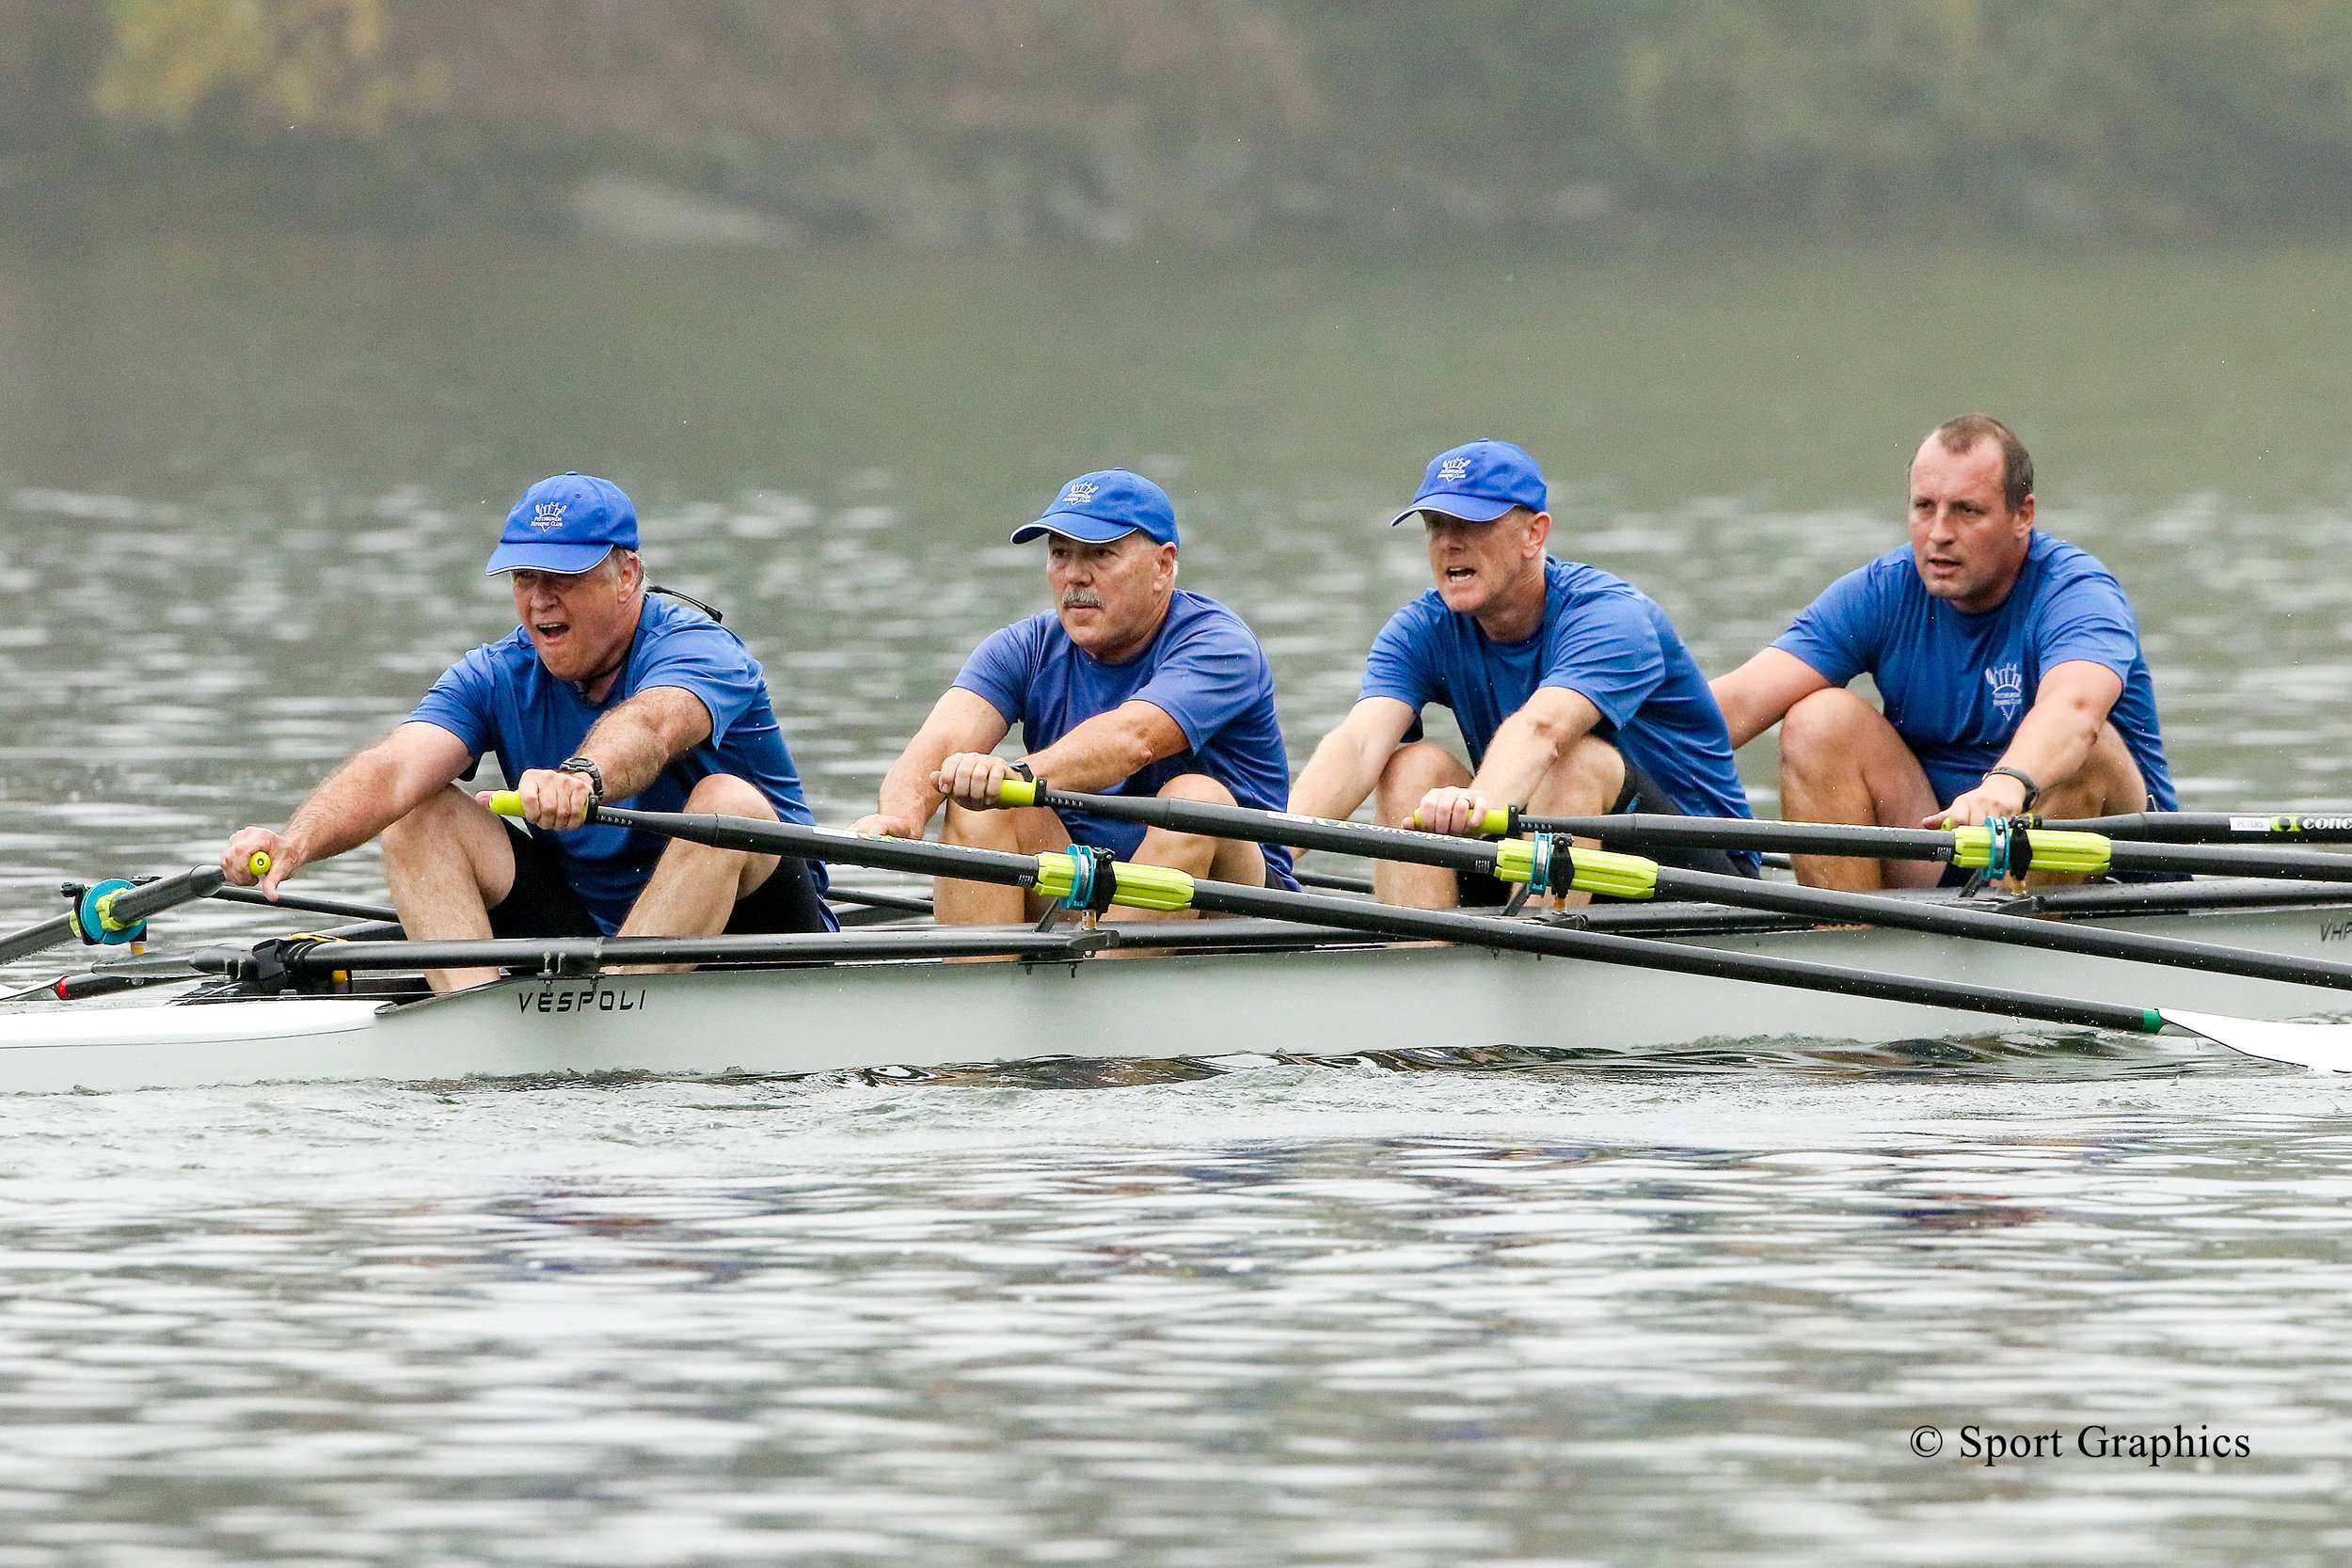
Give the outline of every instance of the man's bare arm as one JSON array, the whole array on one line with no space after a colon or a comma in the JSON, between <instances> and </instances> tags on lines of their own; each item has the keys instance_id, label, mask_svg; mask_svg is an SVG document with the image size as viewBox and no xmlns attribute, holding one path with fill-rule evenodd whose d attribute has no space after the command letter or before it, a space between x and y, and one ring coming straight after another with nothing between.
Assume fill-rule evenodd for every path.
<instances>
[{"instance_id":1,"label":"man's bare arm","mask_svg":"<svg viewBox=\"0 0 2352 1568\"><path fill-rule=\"evenodd\" d=\"M2036 697L1998 765L2017 768L2044 787L2072 777L2083 768L2123 687L2122 679L2107 667L2087 660L2069 660L2043 673ZM1947 820L1956 826L1977 826L1991 816L2014 815L2024 809L2026 784L2006 775L1994 776L1954 800L1943 811L1922 820L1921 826L1935 827Z\"/></svg>"},{"instance_id":2,"label":"man's bare arm","mask_svg":"<svg viewBox=\"0 0 2352 1568\"><path fill-rule=\"evenodd\" d=\"M1025 758L1034 772L1060 788L1093 792L1121 781L1153 763L1185 750L1190 743L1173 718L1149 701L1136 698L1076 726L1052 745ZM997 785L1010 773L1007 760L978 752L961 752L946 757L931 778L943 794L968 807L984 808L995 805Z\"/></svg>"},{"instance_id":3,"label":"man's bare arm","mask_svg":"<svg viewBox=\"0 0 2352 1568\"><path fill-rule=\"evenodd\" d=\"M1799 701L1833 684L1805 661L1780 648L1767 646L1740 668L1710 682L1710 689L1723 711L1732 749L1736 751L1782 720Z\"/></svg>"},{"instance_id":4,"label":"man's bare arm","mask_svg":"<svg viewBox=\"0 0 2352 1568\"><path fill-rule=\"evenodd\" d=\"M248 865L256 850L269 854L272 867L261 881L264 894L275 898L278 886L305 865L338 855L369 841L463 772L473 759L461 739L437 724L412 720L398 726L381 742L354 755L317 787L292 816L282 832L251 826L233 835L223 849L222 869L231 884L251 885L256 879Z\"/></svg>"},{"instance_id":5,"label":"man's bare arm","mask_svg":"<svg viewBox=\"0 0 2352 1568\"><path fill-rule=\"evenodd\" d=\"M876 812L852 824L855 832L919 839L946 796L932 784L933 776L951 754L989 752L1007 735L1010 724L985 698L961 688L951 688L941 697L918 732L889 769L879 791Z\"/></svg>"},{"instance_id":6,"label":"man's bare arm","mask_svg":"<svg viewBox=\"0 0 2352 1568\"><path fill-rule=\"evenodd\" d=\"M1362 697L1343 719L1320 742L1290 791L1289 809L1295 814L1345 820L1376 787L1382 771L1417 715L1411 705L1390 696Z\"/></svg>"},{"instance_id":7,"label":"man's bare arm","mask_svg":"<svg viewBox=\"0 0 2352 1568\"><path fill-rule=\"evenodd\" d=\"M1598 708L1581 693L1563 687L1541 687L1498 729L1470 784L1466 788L1442 788L1429 792L1417 813L1422 829L1450 833L1475 833L1487 812L1498 807L1526 804L1548 771L1601 720Z\"/></svg>"},{"instance_id":8,"label":"man's bare arm","mask_svg":"<svg viewBox=\"0 0 2352 1568\"><path fill-rule=\"evenodd\" d=\"M597 721L577 752L596 765L602 777L604 800L617 802L649 787L673 759L707 738L713 731L710 715L701 699L683 688L657 686L640 691ZM523 819L533 826L561 831L578 826L584 820L594 786L582 773L531 768L514 783L521 800Z\"/></svg>"}]
</instances>

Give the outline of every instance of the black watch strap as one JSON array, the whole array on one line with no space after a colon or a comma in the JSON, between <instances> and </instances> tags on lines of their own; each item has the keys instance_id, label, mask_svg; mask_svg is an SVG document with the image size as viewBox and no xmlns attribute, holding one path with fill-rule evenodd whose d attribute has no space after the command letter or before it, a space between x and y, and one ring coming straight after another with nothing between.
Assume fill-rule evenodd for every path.
<instances>
[{"instance_id":1,"label":"black watch strap","mask_svg":"<svg viewBox=\"0 0 2352 1568\"><path fill-rule=\"evenodd\" d=\"M605 785L599 766L594 760L582 755L575 755L561 763L555 770L579 774L587 778L591 785L591 805L601 805L605 796Z\"/></svg>"},{"instance_id":2,"label":"black watch strap","mask_svg":"<svg viewBox=\"0 0 2352 1568\"><path fill-rule=\"evenodd\" d=\"M1035 784L1038 778L1025 758L1010 762L1010 769L1025 782Z\"/></svg>"},{"instance_id":3,"label":"black watch strap","mask_svg":"<svg viewBox=\"0 0 2352 1568\"><path fill-rule=\"evenodd\" d=\"M2042 792L2041 787L2030 775L2020 769L2006 766L1997 766L1987 770L1983 777L1988 780L1994 776L2007 776L2019 782L2025 786L2026 796L2021 807L2021 811L2031 811Z\"/></svg>"}]
</instances>

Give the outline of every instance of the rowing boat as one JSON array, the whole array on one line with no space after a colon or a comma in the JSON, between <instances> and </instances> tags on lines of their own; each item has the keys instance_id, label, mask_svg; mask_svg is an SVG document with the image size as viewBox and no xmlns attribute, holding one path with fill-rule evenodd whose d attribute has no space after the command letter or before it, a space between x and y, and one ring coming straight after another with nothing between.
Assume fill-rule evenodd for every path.
<instances>
[{"instance_id":1,"label":"rowing boat","mask_svg":"<svg viewBox=\"0 0 2352 1568\"><path fill-rule=\"evenodd\" d=\"M606 974L602 965L653 957L617 941L509 944L505 980L447 996L431 997L416 972L434 957L422 944L371 941L298 948L305 963L270 970L286 944L250 945L166 986L81 1002L18 1002L0 1011L0 1092L619 1071L788 1074L1062 1055L1153 1057L1497 1046L1645 1052L1703 1042L1800 1037L1876 1043L2009 1030L1976 1012L1459 944L1391 943L1360 930L1254 918L1051 928L881 927L812 936L712 938L659 951L707 966L691 973ZM1957 942L1914 930L1848 927L1692 901L1595 906L1575 916L1591 933L1645 940L1662 948L1782 958L2016 990L2153 999L2173 1009L2277 1021L2352 1012L2345 990L2004 944ZM2007 908L2011 918L2191 940L2321 962L2352 956L2352 897L2342 884L2212 880L2053 890ZM2168 1038L2142 1045L2185 1057L2216 1050L2197 1040ZM1960 906L1956 893L1901 895L1925 910ZM1508 926L1554 929L1520 915Z\"/></svg>"}]
</instances>

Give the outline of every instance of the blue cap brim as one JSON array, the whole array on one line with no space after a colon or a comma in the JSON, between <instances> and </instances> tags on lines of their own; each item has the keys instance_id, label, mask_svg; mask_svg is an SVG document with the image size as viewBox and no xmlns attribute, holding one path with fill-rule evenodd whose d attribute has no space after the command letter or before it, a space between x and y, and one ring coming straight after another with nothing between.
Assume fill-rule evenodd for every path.
<instances>
[{"instance_id":1,"label":"blue cap brim","mask_svg":"<svg viewBox=\"0 0 2352 1568\"><path fill-rule=\"evenodd\" d=\"M609 544L565 545L529 541L501 544L490 559L485 575L494 575L516 570L537 570L569 576L586 572L599 564L614 546Z\"/></svg>"},{"instance_id":2,"label":"blue cap brim","mask_svg":"<svg viewBox=\"0 0 2352 1568\"><path fill-rule=\"evenodd\" d=\"M1016 530L1010 536L1012 544L1023 544L1049 533L1057 534L1083 542L1096 544L1108 543L1139 530L1137 525L1109 522L1074 514L1055 514Z\"/></svg>"},{"instance_id":3,"label":"blue cap brim","mask_svg":"<svg viewBox=\"0 0 2352 1568\"><path fill-rule=\"evenodd\" d=\"M1392 527L1425 512L1473 522L1486 522L1495 520L1508 514L1519 504L1514 501L1451 494L1436 494L1420 498L1391 520Z\"/></svg>"}]
</instances>

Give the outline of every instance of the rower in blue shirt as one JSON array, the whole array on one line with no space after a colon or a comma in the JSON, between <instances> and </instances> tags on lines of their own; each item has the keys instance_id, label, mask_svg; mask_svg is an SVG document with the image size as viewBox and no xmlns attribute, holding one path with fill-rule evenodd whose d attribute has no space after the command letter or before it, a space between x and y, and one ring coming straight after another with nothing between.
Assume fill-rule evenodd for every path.
<instances>
[{"instance_id":1,"label":"rower in blue shirt","mask_svg":"<svg viewBox=\"0 0 2352 1568\"><path fill-rule=\"evenodd\" d=\"M1345 819L1376 787L1378 821L1464 834L1492 808L1517 804L1545 816L1618 812L1747 816L1723 718L1701 673L1661 609L1629 584L1607 572L1549 556L1548 488L1533 458L1513 444L1481 439L1441 453L1428 465L1419 493L1391 524L1422 519L1436 587L1398 610L1374 642L1355 708L1320 744L1291 794L1293 812ZM1504 888L1491 878L1458 878L1450 870L1378 862L1375 885L1383 900L1423 909L1503 901ZM1469 765L1422 736L1421 711L1433 702L1453 709L1469 752ZM1704 849L1657 857L1691 868L1754 876L1755 859Z\"/></svg>"},{"instance_id":2,"label":"rower in blue shirt","mask_svg":"<svg viewBox=\"0 0 2352 1568\"><path fill-rule=\"evenodd\" d=\"M472 651L436 682L408 721L346 763L314 791L281 831L249 826L230 839L220 863L230 882L252 884L248 860L257 849L272 857L262 888L269 895L304 867L382 835L386 883L411 940L832 930L822 866L582 823L592 802L813 822L756 659L701 606L647 596L634 505L614 484L574 471L532 485L510 513L486 573L509 575L519 625L508 637ZM529 832L489 813L488 794L457 787L491 752L520 797ZM496 980L495 969L429 972L440 990Z\"/></svg>"},{"instance_id":3,"label":"rower in blue shirt","mask_svg":"<svg viewBox=\"0 0 2352 1568\"><path fill-rule=\"evenodd\" d=\"M1944 422L1921 443L1910 467L1910 542L1835 581L1773 644L1713 685L1737 745L1780 723L1782 813L1789 820L1907 827L1967 825L2031 811L2049 819L2178 808L2160 737L2151 676L2131 607L2116 579L2089 553L2034 530L2033 462L2015 434L1994 418L1974 413ZM1851 889L1933 884L1943 869L1931 863L1796 856L1798 876L1812 885ZM1862 673L1872 675L1884 709L1875 708L1846 687Z\"/></svg>"},{"instance_id":4,"label":"rower in blue shirt","mask_svg":"<svg viewBox=\"0 0 2352 1568\"><path fill-rule=\"evenodd\" d=\"M1051 852L1076 843L1113 850L1120 859L1251 886L1296 887L1286 848L1210 838L1084 814L996 805L997 786L1014 773L1073 791L1149 796L1280 810L1289 774L1267 662L1252 632L1233 611L1213 599L1175 588L1180 546L1171 501L1156 483L1120 468L1085 474L1066 484L1042 516L1012 532L1013 543L1048 539L1046 581L1055 608L993 633L981 643L883 780L876 811L856 824L857 831L917 839L944 801L944 842L1026 853ZM1021 889L941 879L934 910L942 923L1009 923L1043 912ZM992 753L1017 721L1026 754L1013 762ZM1111 908L1114 919L1180 918L1192 914Z\"/></svg>"}]
</instances>

